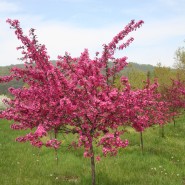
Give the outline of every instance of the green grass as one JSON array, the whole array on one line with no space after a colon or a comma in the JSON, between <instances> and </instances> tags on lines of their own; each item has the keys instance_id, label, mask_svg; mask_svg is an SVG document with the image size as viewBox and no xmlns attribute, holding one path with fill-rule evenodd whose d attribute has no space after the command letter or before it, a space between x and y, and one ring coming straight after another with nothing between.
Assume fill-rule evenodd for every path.
<instances>
[{"instance_id":1,"label":"green grass","mask_svg":"<svg viewBox=\"0 0 185 185\"><path fill-rule=\"evenodd\" d=\"M128 138L130 143L126 149L121 150L116 157L102 157L101 161L96 163L96 171L97 185L185 185L185 116L184 116L180 118L179 117L175 129L172 123L165 126L165 138L159 137L159 127L150 128L147 131L143 133L144 141L144 154L142 154L139 144L140 135L129 128L129 133L125 133L124 138ZM75 149L69 150L65 147L63 147L58 151L59 159L59 164L56 166L55 154L54 150L46 148L38 149L33 147L28 143L23 144L15 142L15 138L26 131L13 131L9 128L10 122L1 119L0 124L0 185L77 185L91 185L91 178L90 159L83 158L83 149L73 150ZM67 138L63 144L67 143Z\"/></svg>"}]
</instances>

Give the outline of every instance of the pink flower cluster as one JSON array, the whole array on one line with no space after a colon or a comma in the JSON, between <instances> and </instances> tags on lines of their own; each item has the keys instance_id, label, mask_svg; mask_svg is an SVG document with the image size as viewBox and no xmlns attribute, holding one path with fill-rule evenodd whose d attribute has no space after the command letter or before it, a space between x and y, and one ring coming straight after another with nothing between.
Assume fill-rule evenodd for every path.
<instances>
[{"instance_id":1,"label":"pink flower cluster","mask_svg":"<svg viewBox=\"0 0 185 185\"><path fill-rule=\"evenodd\" d=\"M115 134L108 133L104 136L103 136L98 144L98 146L102 145L103 147L102 151L105 157L108 154L112 155L112 156L117 154L119 148L125 148L128 144L128 140L124 140L123 142L119 136L118 132L114 133Z\"/></svg>"}]
</instances>

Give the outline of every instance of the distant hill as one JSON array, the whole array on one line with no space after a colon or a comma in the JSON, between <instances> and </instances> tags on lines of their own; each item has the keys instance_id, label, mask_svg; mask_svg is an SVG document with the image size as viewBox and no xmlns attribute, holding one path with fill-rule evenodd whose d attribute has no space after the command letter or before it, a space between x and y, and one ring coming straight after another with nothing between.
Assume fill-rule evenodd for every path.
<instances>
[{"instance_id":1,"label":"distant hill","mask_svg":"<svg viewBox=\"0 0 185 185\"><path fill-rule=\"evenodd\" d=\"M129 65L131 65L135 68L142 71L147 72L149 71L152 72L154 71L155 66L148 64L141 64L130 62Z\"/></svg>"},{"instance_id":2,"label":"distant hill","mask_svg":"<svg viewBox=\"0 0 185 185\"><path fill-rule=\"evenodd\" d=\"M131 62L130 62L127 68L126 66L122 73L124 75L126 74L129 69L129 67L132 67L139 70L145 72L149 72L147 71L153 72L155 66L154 66L147 64L139 64ZM10 87L19 88L23 86L25 84L21 81L18 81L14 80L8 83L6 83L0 84L0 94L9 94L8 89ZM10 74L10 69L13 67L23 68L25 66L22 64L15 64L17 65L1 66L0 67L0 76L4 76ZM55 66L56 63L57 62L53 60L52 62Z\"/></svg>"}]
</instances>

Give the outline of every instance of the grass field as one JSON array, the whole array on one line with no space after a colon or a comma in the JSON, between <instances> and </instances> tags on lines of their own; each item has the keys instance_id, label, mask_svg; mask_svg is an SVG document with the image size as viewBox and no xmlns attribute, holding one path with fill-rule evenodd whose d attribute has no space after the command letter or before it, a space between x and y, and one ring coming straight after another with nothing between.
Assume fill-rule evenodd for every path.
<instances>
[{"instance_id":1,"label":"grass field","mask_svg":"<svg viewBox=\"0 0 185 185\"><path fill-rule=\"evenodd\" d=\"M97 185L185 185L185 115L178 119L175 129L172 123L165 126L165 138L159 137L159 127L150 128L145 132L143 133L144 141L144 154L142 154L139 144L139 134L131 130L123 136L129 139L129 146L125 149L121 150L116 157L107 157L96 163L96 171ZM58 151L59 157L59 165L56 164L54 149L42 148L41 150L34 148L28 143L23 144L15 142L15 138L26 131L13 131L9 128L10 122L2 120L0 122L0 185L77 185L91 185L91 178L90 159L83 158L83 149L73 150L75 149L69 150L65 147L63 147ZM67 143L67 138L63 144Z\"/></svg>"}]
</instances>

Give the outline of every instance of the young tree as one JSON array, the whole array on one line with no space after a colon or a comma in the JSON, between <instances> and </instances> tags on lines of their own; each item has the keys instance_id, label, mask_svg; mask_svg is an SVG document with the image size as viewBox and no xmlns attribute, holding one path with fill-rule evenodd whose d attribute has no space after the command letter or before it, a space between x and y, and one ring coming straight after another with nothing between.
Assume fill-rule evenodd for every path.
<instances>
[{"instance_id":1,"label":"young tree","mask_svg":"<svg viewBox=\"0 0 185 185\"><path fill-rule=\"evenodd\" d=\"M7 21L15 31L17 37L24 44L16 49L22 49L23 59L26 68L21 69L12 67L10 76L1 77L0 82L8 82L14 79L19 80L23 80L24 83L28 84L28 88L23 87L18 89L10 88L9 90L14 97L11 101L7 101L10 107L1 113L1 117L10 120L16 121L11 127L13 129L31 129L33 131L26 135L17 138L17 141L22 142L30 141L31 144L37 147L52 147L56 149L60 146L61 142L55 138L43 143L40 138L47 135L48 131L54 131L55 135L60 134L73 134L77 137L72 144L78 147L84 147L84 157L90 157L91 161L92 177L92 185L95 185L95 158L94 147L102 146L103 155L116 155L119 148L123 148L128 145L128 141L120 138L123 133L119 128L128 121L128 115L126 102L127 98L127 88L122 91L113 86L116 74L120 72L126 65L126 57L120 58L114 58L114 54L117 48L121 50L127 47L133 40L133 38L128 39L125 43L118 45L128 34L141 26L143 21L136 22L133 20L117 35L113 39L108 45L104 45L103 52L101 56L97 53L95 59L91 59L86 48L79 58L73 58L66 52L65 56L59 56L57 66L52 65L47 54L45 45L40 45L32 28L29 33L30 37L24 36L18 20L12 20L8 19ZM109 65L110 60L113 65Z\"/></svg>"},{"instance_id":2,"label":"young tree","mask_svg":"<svg viewBox=\"0 0 185 185\"><path fill-rule=\"evenodd\" d=\"M127 105L127 110L129 113L128 121L135 130L140 133L140 140L142 152L143 154L143 133L146 129L147 128L152 126L156 124L162 125L166 123L169 117L168 112L168 108L167 103L162 100L161 99L161 94L157 92L158 84L156 80L154 84L150 84L150 80L148 77L147 80L143 89L139 89L134 91L130 91L129 85L127 85L129 93L128 92Z\"/></svg>"},{"instance_id":3,"label":"young tree","mask_svg":"<svg viewBox=\"0 0 185 185\"><path fill-rule=\"evenodd\" d=\"M158 89L161 94L161 99L166 102L167 105L168 103L169 116L173 121L175 127L175 117L178 116L181 110L184 106L184 96L182 92L183 87L184 89L184 84L183 80L184 78L182 64L180 68L180 63L183 64L183 63L180 59L181 58L182 60L182 57L180 57L182 51L179 49L176 53L179 59L178 59L179 64L177 69L173 69L168 67L162 67L160 63L154 70L154 75L157 79L159 83L160 84ZM162 126L162 130L164 131L164 129ZM162 135L164 136L164 134L162 131Z\"/></svg>"},{"instance_id":4,"label":"young tree","mask_svg":"<svg viewBox=\"0 0 185 185\"><path fill-rule=\"evenodd\" d=\"M163 87L163 100L167 102L169 107L169 112L172 119L175 127L175 117L179 115L183 107L184 109L185 107L185 96L184 92L185 86L184 82L179 79L180 80L177 80L171 79L172 83L170 86Z\"/></svg>"},{"instance_id":5,"label":"young tree","mask_svg":"<svg viewBox=\"0 0 185 185\"><path fill-rule=\"evenodd\" d=\"M171 86L172 84L172 80L170 79L177 79L177 70L173 69L169 67L161 66L160 62L156 67L155 65L154 72L154 76L157 80L159 84L159 85L158 89L160 93L163 93L164 88L168 86Z\"/></svg>"},{"instance_id":6,"label":"young tree","mask_svg":"<svg viewBox=\"0 0 185 185\"><path fill-rule=\"evenodd\" d=\"M175 55L175 59L174 57L175 61L174 67L178 69L185 70L185 48L184 47L180 47L176 50Z\"/></svg>"}]
</instances>

